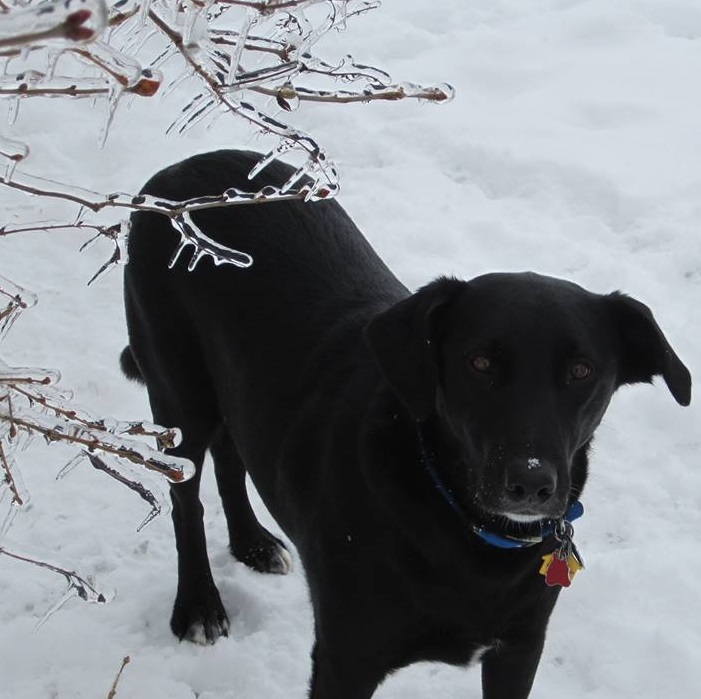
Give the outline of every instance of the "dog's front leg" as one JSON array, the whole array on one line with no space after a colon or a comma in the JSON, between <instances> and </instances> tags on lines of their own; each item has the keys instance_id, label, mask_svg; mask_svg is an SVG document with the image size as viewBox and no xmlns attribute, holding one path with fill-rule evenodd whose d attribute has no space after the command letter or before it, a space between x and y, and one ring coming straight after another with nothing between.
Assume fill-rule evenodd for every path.
<instances>
[{"instance_id":1,"label":"dog's front leg","mask_svg":"<svg viewBox=\"0 0 701 699\"><path fill-rule=\"evenodd\" d=\"M370 699L385 676L386 672L370 659L355 658L346 648L335 653L322 650L317 641L312 652L312 676L310 684L309 699Z\"/></svg>"},{"instance_id":2,"label":"dog's front leg","mask_svg":"<svg viewBox=\"0 0 701 699\"><path fill-rule=\"evenodd\" d=\"M512 644L506 643L501 643L485 655L482 662L482 679L483 699L528 699L544 645L544 635Z\"/></svg>"}]
</instances>

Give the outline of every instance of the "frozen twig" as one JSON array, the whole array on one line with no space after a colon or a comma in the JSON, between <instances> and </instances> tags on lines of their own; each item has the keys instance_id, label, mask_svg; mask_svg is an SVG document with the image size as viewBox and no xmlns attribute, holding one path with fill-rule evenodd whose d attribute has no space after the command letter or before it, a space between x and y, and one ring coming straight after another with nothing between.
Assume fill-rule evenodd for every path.
<instances>
[{"instance_id":1,"label":"frozen twig","mask_svg":"<svg viewBox=\"0 0 701 699\"><path fill-rule=\"evenodd\" d=\"M90 42L101 34L106 25L106 8L103 0L51 0L39 6L13 10L9 9L0 26L0 51L25 47L35 48L58 42L63 43Z\"/></svg>"},{"instance_id":2,"label":"frozen twig","mask_svg":"<svg viewBox=\"0 0 701 699\"><path fill-rule=\"evenodd\" d=\"M452 88L447 85L431 86L427 87L406 84L402 85L378 86L369 86L361 92L355 92L343 90L329 91L310 90L302 87L295 87L286 85L276 89L260 86L251 88L255 91L275 98L283 108L290 108L283 106L295 100L301 101L344 104L377 101L397 101L407 99L415 99L433 102L439 102L448 100L452 98Z\"/></svg>"},{"instance_id":3,"label":"frozen twig","mask_svg":"<svg viewBox=\"0 0 701 699\"><path fill-rule=\"evenodd\" d=\"M396 84L385 71L359 62L349 56L335 63L314 55L315 44L329 31L345 29L347 21L380 6L376 0L111 0L109 10L104 0L0 0L0 99L7 101L10 125L18 119L20 104L28 99L56 98L92 101L106 107L98 142L103 145L123 97L147 97L179 90L185 103L166 131L178 134L223 115L246 121L256 132L272 137L274 144L248 175L251 180L277 158L290 155L302 162L283 186L259 186L248 191L231 187L181 202L142 194L96 192L73 184L48 180L24 170L30 155L28 143L0 132L0 185L30 196L59 200L76 206L79 212L71 223L19 223L0 227L0 237L35 231L55 232L68 228L89 231L95 239L108 239L114 246L113 253L90 281L127 259L125 244L130 225L126 216L113 225L92 222L89 217L106 212L153 212L167 217L177 235L171 267L187 249L190 271L204 258L245 269L254 263L250 255L210 238L195 222L197 212L216 207L260 204L275 201L328 199L339 191L337 168L314 137L287 123L287 114L303 103L347 104L357 102L419 100L439 103L451 99L453 92L449 85L421 86L406 82ZM14 458L23 442L37 437L74 446L81 452L60 473L61 478L83 460L138 494L151 508L139 529L169 507L158 481L177 483L193 475L193 464L165 453L177 445L179 432L140 422L122 422L96 417L88 411L76 408L57 386L58 373L39 369L15 369L0 361L0 538L7 532L17 511L26 510L27 494ZM3 546L0 553L64 575L69 588L52 611L73 595L98 603L106 598L75 572ZM35 296L0 276L0 340L21 313L36 302ZM161 89L172 60L178 64L176 75ZM145 469L155 473L156 486L147 485ZM113 699L126 657L108 697Z\"/></svg>"},{"instance_id":4,"label":"frozen twig","mask_svg":"<svg viewBox=\"0 0 701 699\"><path fill-rule=\"evenodd\" d=\"M76 572L55 564L47 562L45 553L40 556L25 554L14 545L10 548L3 543L0 547L0 554L19 561L30 564L57 574L65 579L67 586L65 591L46 613L37 625L37 629L41 626L62 606L70 599L76 596L86 602L104 604L110 600L112 593L99 589L87 579L83 577Z\"/></svg>"}]
</instances>

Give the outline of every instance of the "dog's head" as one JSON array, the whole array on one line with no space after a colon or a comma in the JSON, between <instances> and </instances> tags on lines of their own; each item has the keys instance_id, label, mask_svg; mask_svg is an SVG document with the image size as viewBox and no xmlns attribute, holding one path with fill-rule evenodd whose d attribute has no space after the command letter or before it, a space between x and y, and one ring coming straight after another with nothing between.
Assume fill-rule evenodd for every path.
<instances>
[{"instance_id":1,"label":"dog's head","mask_svg":"<svg viewBox=\"0 0 701 699\"><path fill-rule=\"evenodd\" d=\"M569 502L578 496L586 477L586 450L615 390L623 384L650 382L655 375L661 375L678 404L689 405L691 393L691 376L670 346L646 305L622 294L598 295L569 282L530 273L485 275L468 282L443 277L375 317L367 329L368 340L386 378L416 421L436 420L455 446L459 457L449 465L453 490L459 489L470 511L505 517L513 522L529 522L562 516Z\"/></svg>"}]
</instances>

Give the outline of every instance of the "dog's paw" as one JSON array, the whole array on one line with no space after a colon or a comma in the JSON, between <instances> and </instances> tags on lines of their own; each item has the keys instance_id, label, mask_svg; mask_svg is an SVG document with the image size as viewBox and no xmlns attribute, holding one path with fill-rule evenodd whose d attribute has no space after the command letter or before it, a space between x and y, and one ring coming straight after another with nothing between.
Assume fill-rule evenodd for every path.
<instances>
[{"instance_id":1,"label":"dog's paw","mask_svg":"<svg viewBox=\"0 0 701 699\"><path fill-rule=\"evenodd\" d=\"M261 528L260 536L254 541L245 546L232 547L232 553L237 559L258 572L283 575L289 573L292 569L292 557L282 542L264 529Z\"/></svg>"},{"instance_id":2,"label":"dog's paw","mask_svg":"<svg viewBox=\"0 0 701 699\"><path fill-rule=\"evenodd\" d=\"M171 630L181 640L187 640L202 645L213 644L221 637L228 637L229 625L229 620L221 602L218 591L214 588L206 593L198 596L190 595L178 595L175 602L171 619Z\"/></svg>"}]
</instances>

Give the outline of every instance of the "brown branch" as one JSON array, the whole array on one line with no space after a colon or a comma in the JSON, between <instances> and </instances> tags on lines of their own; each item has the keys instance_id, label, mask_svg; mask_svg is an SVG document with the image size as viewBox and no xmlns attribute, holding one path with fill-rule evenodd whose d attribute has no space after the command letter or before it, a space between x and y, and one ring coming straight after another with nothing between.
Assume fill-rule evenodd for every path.
<instances>
[{"instance_id":1,"label":"brown branch","mask_svg":"<svg viewBox=\"0 0 701 699\"><path fill-rule=\"evenodd\" d=\"M110 91L109 87L80 87L77 83L66 87L55 87L31 86L27 83L22 83L16 87L10 88L0 88L0 97L9 97L13 96L22 98L37 97L47 97L64 96L78 98L100 96L107 96ZM153 96L159 89L161 83L146 72L135 85L122 87L125 92L148 97ZM80 52L85 57L89 56L89 52ZM119 83L124 85L124 81L120 78Z\"/></svg>"},{"instance_id":2,"label":"brown branch","mask_svg":"<svg viewBox=\"0 0 701 699\"><path fill-rule=\"evenodd\" d=\"M130 656L125 656L122 661L121 665L116 676L109 693L106 699L115 699L117 690L117 686L123 672L126 666L130 661Z\"/></svg>"},{"instance_id":3,"label":"brown branch","mask_svg":"<svg viewBox=\"0 0 701 699\"><path fill-rule=\"evenodd\" d=\"M27 226L19 228L8 229L4 227L0 227L0 237L8 236L19 233L30 232L35 232L39 231L46 232L57 230L86 229L95 231L101 235L110 235L110 230L115 227L109 227L91 224L81 221L77 221L72 224L57 224L37 225Z\"/></svg>"},{"instance_id":4,"label":"brown branch","mask_svg":"<svg viewBox=\"0 0 701 699\"><path fill-rule=\"evenodd\" d=\"M97 213L106 208L122 208L132 211L145 211L159 213L174 218L189 212L219 207L262 203L270 199L263 193L254 196L241 191L242 199L231 199L225 194L197 198L180 202L175 202L164 199L157 199L158 204L149 204L147 198L142 195L135 196L124 194L104 195L88 190L81 190L83 195L73 194L67 191L60 191L44 188L39 184L58 184L33 176L24 176L37 184L26 184L14 179L8 180L0 176L0 184L28 194L60 199L72 202ZM303 190L283 195L279 194L274 197L274 201L285 201L303 199L307 193Z\"/></svg>"},{"instance_id":5,"label":"brown branch","mask_svg":"<svg viewBox=\"0 0 701 699\"><path fill-rule=\"evenodd\" d=\"M88 438L64 433L54 428L50 428L15 415L12 419L12 424L29 431L43 435L48 442L58 441L81 445L91 452L97 450L123 458L165 476L172 481L179 482L186 480L184 474L166 466L162 466L144 458L134 449L123 447L116 447L103 443L97 438L92 436ZM0 413L0 420L5 419L9 420L9 416Z\"/></svg>"},{"instance_id":6,"label":"brown branch","mask_svg":"<svg viewBox=\"0 0 701 699\"><path fill-rule=\"evenodd\" d=\"M293 8L299 8L308 5L317 4L326 0L262 0L258 2L246 0L217 0L223 4L228 4L256 10L262 15L271 14L278 11Z\"/></svg>"},{"instance_id":7,"label":"brown branch","mask_svg":"<svg viewBox=\"0 0 701 699\"><path fill-rule=\"evenodd\" d=\"M6 455L1 440L0 442L0 465L5 473L6 480L12 494L13 504L20 506L24 505L24 501L21 496L11 472L8 459Z\"/></svg>"},{"instance_id":8,"label":"brown branch","mask_svg":"<svg viewBox=\"0 0 701 699\"><path fill-rule=\"evenodd\" d=\"M0 546L0 554L8 556L17 560L32 564L59 574L65 577L71 589L75 590L78 595L81 599L88 600L91 596L95 602L104 603L107 601L104 595L74 571L69 571L54 565L12 552L3 546Z\"/></svg>"},{"instance_id":9,"label":"brown branch","mask_svg":"<svg viewBox=\"0 0 701 699\"><path fill-rule=\"evenodd\" d=\"M10 37L4 39L0 38L0 49L12 49L25 46L40 46L47 41L60 39L77 42L92 41L96 36L95 30L83 25L92 18L92 12L86 9L82 9L71 13L61 22L57 25L44 30Z\"/></svg>"},{"instance_id":10,"label":"brown branch","mask_svg":"<svg viewBox=\"0 0 701 699\"><path fill-rule=\"evenodd\" d=\"M41 384L42 382L23 377L17 379L0 377L0 381L4 384L10 386L13 390L26 398L31 402L36 402L48 410L52 411L57 417L63 417L72 422L82 425L85 429L92 430L105 430L105 424L103 420L87 420L79 417L77 411L70 409L65 409L51 403L47 397L35 392L28 391L21 387L21 384Z\"/></svg>"},{"instance_id":11,"label":"brown branch","mask_svg":"<svg viewBox=\"0 0 701 699\"><path fill-rule=\"evenodd\" d=\"M257 93L276 98L279 104L291 100L296 100L309 102L347 104L352 103L367 103L373 101L397 101L405 99L415 99L438 102L450 99L450 95L439 87L430 87L422 88L413 93L409 93L400 85L382 87L377 90L366 90L362 92L338 91L317 91L285 85L279 88L269 88L262 86L248 88Z\"/></svg>"},{"instance_id":12,"label":"brown branch","mask_svg":"<svg viewBox=\"0 0 701 699\"><path fill-rule=\"evenodd\" d=\"M57 417L63 417L73 423L77 423L90 430L106 430L104 420L90 420L79 417L77 411L63 408L53 403L46 397L34 391L27 391L22 385L45 385L50 383L50 379L37 380L30 377L6 377L0 376L0 385L5 385L26 398L28 401L38 403L48 410L52 411ZM149 430L140 422L133 422L121 433L130 436L148 437L156 439L162 449L167 449L175 446L176 430L165 428ZM10 409L10 423L14 422Z\"/></svg>"}]
</instances>

